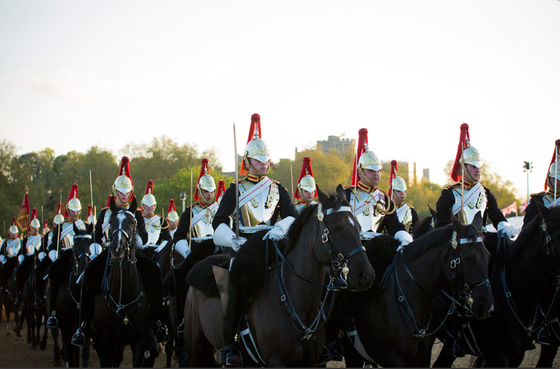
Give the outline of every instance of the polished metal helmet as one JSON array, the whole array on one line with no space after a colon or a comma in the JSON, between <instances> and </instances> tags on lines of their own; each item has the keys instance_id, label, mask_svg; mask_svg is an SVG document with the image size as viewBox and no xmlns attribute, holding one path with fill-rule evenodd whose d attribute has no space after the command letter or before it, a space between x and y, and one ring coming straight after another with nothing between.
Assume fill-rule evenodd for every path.
<instances>
[{"instance_id":1,"label":"polished metal helmet","mask_svg":"<svg viewBox=\"0 0 560 369\"><path fill-rule=\"evenodd\" d=\"M378 171L382 169L382 164L381 162L375 154L374 152L369 150L366 145L365 150L359 159L358 164L361 169L369 169L374 171Z\"/></svg>"},{"instance_id":2,"label":"polished metal helmet","mask_svg":"<svg viewBox=\"0 0 560 369\"><path fill-rule=\"evenodd\" d=\"M460 161L461 164L469 164L475 166L476 168L480 168L482 167L482 163L479 152L476 148L472 146L467 146L463 151Z\"/></svg>"},{"instance_id":3,"label":"polished metal helmet","mask_svg":"<svg viewBox=\"0 0 560 369\"><path fill-rule=\"evenodd\" d=\"M169 204L168 210L167 217L169 220L174 222L179 220L179 216L175 208L175 204L173 199L170 199Z\"/></svg>"},{"instance_id":4,"label":"polished metal helmet","mask_svg":"<svg viewBox=\"0 0 560 369\"><path fill-rule=\"evenodd\" d=\"M553 178L557 180L560 180L560 160L558 161L556 161L551 164L548 171L548 176L549 178Z\"/></svg>"},{"instance_id":5,"label":"polished metal helmet","mask_svg":"<svg viewBox=\"0 0 560 369\"><path fill-rule=\"evenodd\" d=\"M14 215L11 226L9 228L9 233L16 235L20 232L19 231L17 224L17 220L15 216Z\"/></svg>"},{"instance_id":6,"label":"polished metal helmet","mask_svg":"<svg viewBox=\"0 0 560 369\"><path fill-rule=\"evenodd\" d=\"M96 219L95 214L94 214L92 205L88 205L88 211L87 215L86 222L90 224L94 224L96 223Z\"/></svg>"},{"instance_id":7,"label":"polished metal helmet","mask_svg":"<svg viewBox=\"0 0 560 369\"><path fill-rule=\"evenodd\" d=\"M32 210L30 226L31 227L38 229L40 228L41 224L40 222L37 218L37 210L38 209L34 208Z\"/></svg>"},{"instance_id":8,"label":"polished metal helmet","mask_svg":"<svg viewBox=\"0 0 560 369\"><path fill-rule=\"evenodd\" d=\"M131 193L130 197L132 197L134 193L134 188L132 180L130 175L129 164L129 157L124 156L121 161L121 167L120 165L119 175L116 179L113 185L113 193L116 197L116 190L125 194Z\"/></svg>"},{"instance_id":9,"label":"polished metal helmet","mask_svg":"<svg viewBox=\"0 0 560 369\"><path fill-rule=\"evenodd\" d=\"M78 197L78 184L74 183L72 187L66 207L71 210L77 212L81 211L82 207L81 203Z\"/></svg>"},{"instance_id":10,"label":"polished metal helmet","mask_svg":"<svg viewBox=\"0 0 560 369\"><path fill-rule=\"evenodd\" d=\"M398 176L392 180L392 190L396 190L404 192L407 191L407 186L405 181L402 177Z\"/></svg>"},{"instance_id":11,"label":"polished metal helmet","mask_svg":"<svg viewBox=\"0 0 560 369\"><path fill-rule=\"evenodd\" d=\"M316 188L316 184L314 179L311 175L307 174L302 178L298 184L298 188L305 190L309 192L314 192Z\"/></svg>"},{"instance_id":12,"label":"polished metal helmet","mask_svg":"<svg viewBox=\"0 0 560 369\"><path fill-rule=\"evenodd\" d=\"M53 220L53 228L55 225L62 224L64 221L64 217L62 213L62 209L63 205L62 203L59 203L57 208L57 212Z\"/></svg>"},{"instance_id":13,"label":"polished metal helmet","mask_svg":"<svg viewBox=\"0 0 560 369\"><path fill-rule=\"evenodd\" d=\"M146 190L141 202L143 205L150 206L156 205L157 203L155 196L153 194L153 180L148 180Z\"/></svg>"},{"instance_id":14,"label":"polished metal helmet","mask_svg":"<svg viewBox=\"0 0 560 369\"><path fill-rule=\"evenodd\" d=\"M268 146L266 142L261 139L261 134L260 115L255 113L251 118L251 125L250 130L249 139L246 146L244 157L253 158L262 162L266 162L271 159Z\"/></svg>"}]
</instances>

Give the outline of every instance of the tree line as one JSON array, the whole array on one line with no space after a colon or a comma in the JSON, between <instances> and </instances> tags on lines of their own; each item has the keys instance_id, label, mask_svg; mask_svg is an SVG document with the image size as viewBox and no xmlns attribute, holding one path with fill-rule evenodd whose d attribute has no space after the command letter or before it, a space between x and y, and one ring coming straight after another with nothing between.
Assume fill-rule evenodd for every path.
<instances>
[{"instance_id":1,"label":"tree line","mask_svg":"<svg viewBox=\"0 0 560 369\"><path fill-rule=\"evenodd\" d=\"M106 149L94 146L84 153L73 151L57 156L50 147L40 151L17 155L16 148L11 142L5 140L0 143L0 228L2 237L6 236L13 217L18 215L26 190L28 191L30 209L37 208L38 218L42 223L45 218L51 226L59 201L66 205L72 184L77 183L79 187L79 198L82 204L82 219L86 218L88 205L92 204L97 215L106 204L119 170L121 158ZM210 173L216 181L224 180L226 188L234 181L234 173L223 173L221 164L215 151L199 151L195 145L188 144L180 145L164 135L153 139L149 144L127 144L123 150L130 159L130 168L135 194L139 202L144 195L148 179L154 181L154 194L158 203L156 213L166 215L170 198L174 199L177 211L181 213L183 209L180 194L184 193L186 206L190 205L191 185L196 186L202 158L208 158ZM333 192L338 184L349 185L351 180L355 148L350 146L345 152L333 151L327 152L311 148L297 153L294 160L285 158L273 163L269 176L281 182L292 195L297 185L304 156L309 156L317 185L325 192ZM409 184L407 202L415 207L421 217L430 215L428 205L434 209L442 189L438 184L409 177L408 163L398 163L399 174ZM481 182L491 189L498 201L501 209L515 201L513 183L502 181L500 177L485 168ZM379 188L388 192L390 163L383 163L383 173Z\"/></svg>"}]
</instances>

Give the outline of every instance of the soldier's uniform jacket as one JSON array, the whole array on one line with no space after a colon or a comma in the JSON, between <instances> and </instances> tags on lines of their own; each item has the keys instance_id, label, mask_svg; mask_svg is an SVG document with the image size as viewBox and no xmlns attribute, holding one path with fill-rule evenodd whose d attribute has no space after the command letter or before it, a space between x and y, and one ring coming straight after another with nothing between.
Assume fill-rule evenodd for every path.
<instances>
[{"instance_id":1,"label":"soldier's uniform jacket","mask_svg":"<svg viewBox=\"0 0 560 369\"><path fill-rule=\"evenodd\" d=\"M26 256L38 254L39 252L44 251L43 244L43 236L39 234L35 235L30 235L26 236L23 240L22 245L20 252L22 255Z\"/></svg>"},{"instance_id":2,"label":"soldier's uniform jacket","mask_svg":"<svg viewBox=\"0 0 560 369\"><path fill-rule=\"evenodd\" d=\"M403 225L406 231L412 234L413 232L413 227L416 222L419 218L417 211L411 206L405 203L399 207L397 207L396 212L397 216L399 220Z\"/></svg>"},{"instance_id":3,"label":"soldier's uniform jacket","mask_svg":"<svg viewBox=\"0 0 560 369\"><path fill-rule=\"evenodd\" d=\"M62 251L72 249L74 241L74 231L73 227L74 223L80 230L86 230L86 224L83 220L79 219L73 223L66 220L61 224L54 226L52 233L53 233L50 245L48 250L56 250L58 249Z\"/></svg>"},{"instance_id":4,"label":"soldier's uniform jacket","mask_svg":"<svg viewBox=\"0 0 560 369\"><path fill-rule=\"evenodd\" d=\"M277 181L271 179L266 176L258 177L249 175L239 182L239 189L240 227L247 226L266 225L273 226L279 218L283 219L290 216L297 217L297 212L289 194L285 188ZM216 213L212 225L215 230L220 224L225 223L229 226L235 221L236 204L235 183L232 183L223 196L218 209Z\"/></svg>"},{"instance_id":5,"label":"soldier's uniform jacket","mask_svg":"<svg viewBox=\"0 0 560 369\"><path fill-rule=\"evenodd\" d=\"M189 228L192 231L191 238L213 237L213 229L212 224L215 215L218 209L218 203L214 202L207 206L197 202L192 204L192 229L191 226L191 214L190 216L191 206L188 206L182 214L173 238L174 243L182 239L188 239Z\"/></svg>"},{"instance_id":6,"label":"soldier's uniform jacket","mask_svg":"<svg viewBox=\"0 0 560 369\"><path fill-rule=\"evenodd\" d=\"M109 207L106 207L101 210L95 229L94 234L94 241L101 245L105 248L109 245L111 236L109 222L111 214L111 211ZM143 245L146 244L148 240L148 234L146 230L144 218L141 210L137 209L134 213L135 217L137 221L137 234L141 237Z\"/></svg>"},{"instance_id":7,"label":"soldier's uniform jacket","mask_svg":"<svg viewBox=\"0 0 560 369\"><path fill-rule=\"evenodd\" d=\"M526 213L523 222L524 226L526 224L536 216L540 213L539 212L536 202L540 202L540 203L548 208L555 206L560 206L560 198L558 197L554 201L554 193L552 189L547 192L543 191L539 193L535 194L531 194L531 198L530 202L527 207L525 213Z\"/></svg>"},{"instance_id":8,"label":"soldier's uniform jacket","mask_svg":"<svg viewBox=\"0 0 560 369\"><path fill-rule=\"evenodd\" d=\"M149 218L144 216L145 225L148 238L146 245L150 246L154 246L159 245L165 240L169 241L171 238L169 231L169 227L166 219L158 215L155 215Z\"/></svg>"},{"instance_id":9,"label":"soldier's uniform jacket","mask_svg":"<svg viewBox=\"0 0 560 369\"><path fill-rule=\"evenodd\" d=\"M366 232L387 233L394 237L397 232L405 229L403 225L399 220L395 211L389 215L379 211L379 207L386 209L394 209L395 206L391 199L381 190L377 188L372 188L359 182L357 186L347 186L345 189L346 197L353 211L355 216L360 224L362 232Z\"/></svg>"},{"instance_id":10,"label":"soldier's uniform jacket","mask_svg":"<svg viewBox=\"0 0 560 369\"><path fill-rule=\"evenodd\" d=\"M21 240L18 236L16 239L4 239L2 242L1 250L1 254L5 256L7 258L11 258L15 257L20 253L21 245Z\"/></svg>"},{"instance_id":11,"label":"soldier's uniform jacket","mask_svg":"<svg viewBox=\"0 0 560 369\"><path fill-rule=\"evenodd\" d=\"M317 203L316 201L312 201L308 203L309 202L298 201L295 205L297 212L300 214L303 209L304 208L308 205L318 204Z\"/></svg>"},{"instance_id":12,"label":"soldier's uniform jacket","mask_svg":"<svg viewBox=\"0 0 560 369\"><path fill-rule=\"evenodd\" d=\"M456 183L443 189L436 205L437 217L437 228L451 223L451 215L455 216L465 224L471 224L475 215L480 211L483 219L483 224L487 224L488 216L495 228L502 221L507 221L498 206L496 198L489 189L477 182L473 185L465 184L463 199L461 199L461 183Z\"/></svg>"}]
</instances>

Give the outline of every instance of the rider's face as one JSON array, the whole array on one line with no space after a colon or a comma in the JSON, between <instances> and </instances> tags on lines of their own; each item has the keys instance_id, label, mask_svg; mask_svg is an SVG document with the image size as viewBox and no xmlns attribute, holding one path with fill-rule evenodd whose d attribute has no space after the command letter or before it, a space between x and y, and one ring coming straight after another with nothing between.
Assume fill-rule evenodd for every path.
<instances>
[{"instance_id":1,"label":"rider's face","mask_svg":"<svg viewBox=\"0 0 560 369\"><path fill-rule=\"evenodd\" d=\"M465 164L466 169L470 177L474 182L478 182L479 181L481 176L481 172L480 168L478 168L470 164Z\"/></svg>"},{"instance_id":2,"label":"rider's face","mask_svg":"<svg viewBox=\"0 0 560 369\"><path fill-rule=\"evenodd\" d=\"M376 171L369 169L363 169L363 173L371 183L375 185L375 186L379 184L381 177L381 170ZM362 173L360 173L360 178L363 179L362 177Z\"/></svg>"}]
</instances>

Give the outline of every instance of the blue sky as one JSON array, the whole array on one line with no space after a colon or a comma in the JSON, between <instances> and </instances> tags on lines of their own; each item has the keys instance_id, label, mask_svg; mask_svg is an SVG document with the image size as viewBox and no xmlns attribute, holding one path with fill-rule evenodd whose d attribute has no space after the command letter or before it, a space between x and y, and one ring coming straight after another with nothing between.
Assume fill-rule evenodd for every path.
<instances>
[{"instance_id":1,"label":"blue sky","mask_svg":"<svg viewBox=\"0 0 560 369\"><path fill-rule=\"evenodd\" d=\"M122 150L127 142L146 143L163 134L181 144L195 144L199 150L217 150L225 171L234 168L232 124L236 123L239 152L244 148L251 115L256 112L262 116L263 137L269 145L273 159L293 158L295 148L302 150L334 134L357 139L359 128L368 128L370 147L383 161L416 162L418 169L430 168L432 182L445 183L444 166L455 157L461 123L469 123L472 143L495 172L514 183L521 197L526 196L527 176L522 169L523 161L534 161L529 191L541 191L556 138L560 140L560 41L560 0L409 0L187 1L71 1L7 0L0 2L0 138L12 142L21 154L50 147L59 155L74 150L83 152L94 145L111 150L117 156L128 154Z\"/></svg>"}]
</instances>

